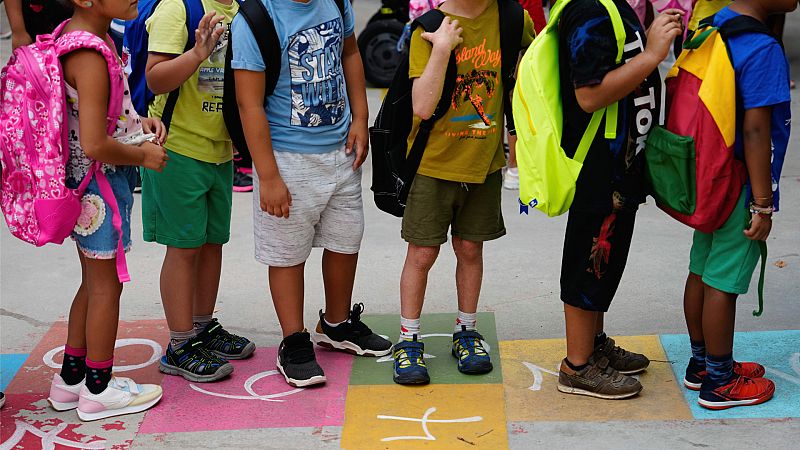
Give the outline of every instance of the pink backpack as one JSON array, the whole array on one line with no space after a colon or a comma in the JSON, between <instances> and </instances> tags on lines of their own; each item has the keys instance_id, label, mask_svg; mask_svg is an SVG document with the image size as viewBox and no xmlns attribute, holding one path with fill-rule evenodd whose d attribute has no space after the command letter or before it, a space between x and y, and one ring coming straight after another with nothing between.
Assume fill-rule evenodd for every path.
<instances>
[{"instance_id":1,"label":"pink backpack","mask_svg":"<svg viewBox=\"0 0 800 450\"><path fill-rule=\"evenodd\" d=\"M120 282L129 281L121 230L121 217L115 196L99 162L95 161L86 177L75 191L66 187L66 171L69 155L65 84L59 57L76 50L84 48L99 51L106 59L110 78L110 98L107 119L107 133L113 136L121 110L124 88L122 67L115 53L102 39L88 32L78 31L59 36L68 22L67 20L50 35L40 35L34 44L17 48L0 74L0 144L2 167L0 195L0 205L11 233L21 240L40 246L50 243L61 244L71 233L81 212L81 198L92 178L96 176L102 196L113 212L112 223L118 233L117 270Z\"/></svg>"}]
</instances>

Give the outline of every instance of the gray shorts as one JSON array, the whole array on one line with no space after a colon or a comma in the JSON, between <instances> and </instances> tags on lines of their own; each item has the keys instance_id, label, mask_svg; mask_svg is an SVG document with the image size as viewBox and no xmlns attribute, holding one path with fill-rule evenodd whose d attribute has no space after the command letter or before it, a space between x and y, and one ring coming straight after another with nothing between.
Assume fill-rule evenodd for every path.
<instances>
[{"instance_id":1,"label":"gray shorts","mask_svg":"<svg viewBox=\"0 0 800 450\"><path fill-rule=\"evenodd\" d=\"M260 209L260 188L257 175L254 171L254 235L256 260L266 265L278 267L291 267L305 262L313 247L320 247L337 253L354 254L359 252L364 230L364 219L361 184L362 170L353 171L352 166L356 154L347 155L343 146L340 150L319 154L308 154L274 151L278 169L292 197L292 204L288 218L281 218L270 215Z\"/></svg>"}]
</instances>

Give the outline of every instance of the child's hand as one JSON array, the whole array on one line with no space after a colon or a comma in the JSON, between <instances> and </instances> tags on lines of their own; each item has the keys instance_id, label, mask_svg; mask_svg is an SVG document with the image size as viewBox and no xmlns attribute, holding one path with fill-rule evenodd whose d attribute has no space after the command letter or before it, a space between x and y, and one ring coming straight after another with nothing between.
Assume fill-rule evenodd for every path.
<instances>
[{"instance_id":1,"label":"child's hand","mask_svg":"<svg viewBox=\"0 0 800 450\"><path fill-rule=\"evenodd\" d=\"M645 52L650 54L659 61L663 61L667 57L675 39L681 35L683 31L682 21L683 11L676 9L667 9L658 15L651 25L647 33L647 43Z\"/></svg>"},{"instance_id":2,"label":"child's hand","mask_svg":"<svg viewBox=\"0 0 800 450\"><path fill-rule=\"evenodd\" d=\"M164 168L169 158L165 150L162 146L154 144L150 142L145 142L139 147L143 153L143 158L141 166L159 172Z\"/></svg>"},{"instance_id":3,"label":"child's hand","mask_svg":"<svg viewBox=\"0 0 800 450\"><path fill-rule=\"evenodd\" d=\"M224 17L213 12L209 12L203 16L195 33L195 45L192 50L201 62L210 57L217 43L225 30L225 26L218 26Z\"/></svg>"},{"instance_id":4,"label":"child's hand","mask_svg":"<svg viewBox=\"0 0 800 450\"><path fill-rule=\"evenodd\" d=\"M437 31L433 33L427 32L423 32L421 35L422 38L430 42L434 48L442 48L450 52L459 44L464 41L461 35L463 29L459 25L458 20L454 20L447 16L446 16Z\"/></svg>"},{"instance_id":5,"label":"child's hand","mask_svg":"<svg viewBox=\"0 0 800 450\"><path fill-rule=\"evenodd\" d=\"M260 184L260 206L262 210L273 216L278 217L288 218L292 204L292 198L289 191L281 177L278 176L274 178L263 180L259 180Z\"/></svg>"},{"instance_id":6,"label":"child's hand","mask_svg":"<svg viewBox=\"0 0 800 450\"><path fill-rule=\"evenodd\" d=\"M747 238L756 241L766 241L770 233L772 225L772 221L771 217L765 218L758 214L753 214L751 223L749 229L744 230L744 233Z\"/></svg>"},{"instance_id":7,"label":"child's hand","mask_svg":"<svg viewBox=\"0 0 800 450\"><path fill-rule=\"evenodd\" d=\"M161 120L157 118L141 118L143 131L146 134L151 134L151 133L156 135L157 143L158 145L162 145L166 142L167 134L167 130Z\"/></svg>"},{"instance_id":8,"label":"child's hand","mask_svg":"<svg viewBox=\"0 0 800 450\"><path fill-rule=\"evenodd\" d=\"M22 46L25 46L33 43L33 40L29 34L24 30L16 32L12 32L12 50Z\"/></svg>"},{"instance_id":9,"label":"child's hand","mask_svg":"<svg viewBox=\"0 0 800 450\"><path fill-rule=\"evenodd\" d=\"M369 147L368 138L369 140L367 120L354 120L351 125L346 146L346 152L349 156L355 149L356 157L352 167L354 171L358 170L364 162L367 156Z\"/></svg>"}]
</instances>

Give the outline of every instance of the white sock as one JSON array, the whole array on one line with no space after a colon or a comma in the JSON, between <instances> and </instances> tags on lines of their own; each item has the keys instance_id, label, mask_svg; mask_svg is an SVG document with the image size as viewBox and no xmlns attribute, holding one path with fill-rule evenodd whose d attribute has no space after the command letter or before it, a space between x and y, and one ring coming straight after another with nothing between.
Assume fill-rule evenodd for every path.
<instances>
[{"instance_id":1,"label":"white sock","mask_svg":"<svg viewBox=\"0 0 800 450\"><path fill-rule=\"evenodd\" d=\"M459 332L462 331L462 326L466 327L466 331L475 331L477 319L476 320L477 313L466 313L459 310L458 313L456 323L454 329L455 332Z\"/></svg>"},{"instance_id":2,"label":"white sock","mask_svg":"<svg viewBox=\"0 0 800 450\"><path fill-rule=\"evenodd\" d=\"M347 322L347 320L346 320L336 323L329 322L327 319L323 319L327 325L331 327L335 327L343 323Z\"/></svg>"},{"instance_id":3,"label":"white sock","mask_svg":"<svg viewBox=\"0 0 800 450\"><path fill-rule=\"evenodd\" d=\"M508 167L506 172L512 176L518 176L518 167Z\"/></svg>"},{"instance_id":4,"label":"white sock","mask_svg":"<svg viewBox=\"0 0 800 450\"><path fill-rule=\"evenodd\" d=\"M420 319L408 319L401 316L400 340L412 341L415 335L419 341L420 325Z\"/></svg>"}]
</instances>

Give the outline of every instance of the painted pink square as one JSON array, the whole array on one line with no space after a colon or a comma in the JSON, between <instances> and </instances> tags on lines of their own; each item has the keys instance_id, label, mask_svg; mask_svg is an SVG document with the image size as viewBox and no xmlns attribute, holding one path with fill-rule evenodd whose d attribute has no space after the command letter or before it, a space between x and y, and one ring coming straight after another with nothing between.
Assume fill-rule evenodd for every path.
<instances>
[{"instance_id":1,"label":"painted pink square","mask_svg":"<svg viewBox=\"0 0 800 450\"><path fill-rule=\"evenodd\" d=\"M282 376L276 371L276 360L277 348L259 348L251 359L233 362L235 370L229 378L215 383L191 383L178 376L165 376L162 383L164 396L159 405L147 413L139 433L164 433L265 428L343 426L346 396L353 357L344 353L330 351L316 347L317 360L326 373L327 381L323 386L304 389L296 389L286 384Z\"/></svg>"}]
</instances>

